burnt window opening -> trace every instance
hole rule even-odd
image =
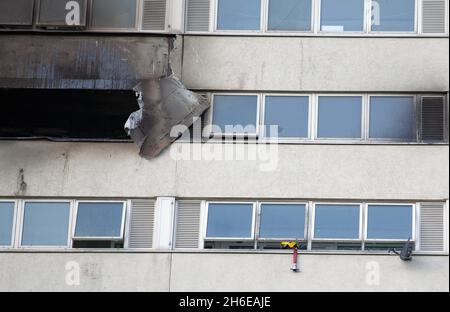
[[[124,125],[131,113],[139,108],[134,91],[110,90],[60,90],[38,89],[0,89],[0,138],[7,139],[45,138],[57,140],[85,140],[130,141],[129,137],[124,130]]]

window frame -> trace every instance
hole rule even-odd
[[[311,217],[311,226],[310,224],[311,230],[310,241],[311,243],[316,242],[358,242],[364,243],[363,231],[364,219],[363,221],[364,216],[363,203],[357,202],[313,202],[312,206]],[[315,227],[316,219],[316,205],[336,205],[345,206],[350,205],[355,206],[359,206],[359,235],[357,239],[349,238],[316,238],[315,233],[316,225]]]
[[[420,98],[418,94],[398,93],[394,94],[370,93],[367,95],[366,112],[366,123],[365,127],[366,137],[367,142],[377,142],[384,143],[382,142],[393,143],[399,142],[410,143],[415,143],[419,142],[419,113],[418,115],[419,109],[419,98]],[[414,140],[405,139],[397,138],[371,138],[370,133],[371,105],[373,97],[412,97],[414,105],[414,118],[415,122],[414,126],[415,130],[415,136]]]
[[[256,201],[205,201],[205,214],[203,230],[202,236],[202,240],[203,246],[205,242],[214,241],[229,242],[236,241],[240,241],[251,242],[255,241],[256,229],[255,230],[257,218],[257,205]],[[207,237],[208,224],[209,210],[210,204],[235,204],[239,205],[246,204],[252,204],[252,218],[251,233],[251,237]]]
[[[316,33],[319,34],[338,36],[345,36],[350,34],[357,35],[363,35],[369,33],[367,24],[368,16],[368,8],[370,11],[370,7],[367,0],[362,0],[363,2],[363,29],[360,31],[346,31],[338,32],[326,31],[322,31],[322,14],[321,16],[322,10],[322,0],[316,0],[317,5],[316,12]]]
[[[143,0],[134,0],[136,3],[135,26],[134,28],[124,28],[102,27],[93,27],[93,17],[94,11],[93,9],[95,0],[92,1],[89,1],[88,6],[89,11],[87,15],[88,20],[87,27],[89,32],[112,32],[116,33],[139,32],[148,32],[141,29],[142,27],[141,23],[143,14]],[[167,14],[167,8],[166,10],[166,16]]]
[[[315,93],[314,109],[315,114],[314,119],[314,136],[313,140],[319,142],[336,142],[340,141],[347,142],[355,142],[362,143],[366,141],[365,126],[366,122],[365,118],[366,112],[366,107],[365,94],[361,93],[347,93],[349,94],[341,93]],[[361,97],[361,129],[360,138],[323,138],[318,136],[319,130],[319,103],[320,97]]]
[[[286,240],[293,241],[299,239],[298,237],[271,238],[260,238],[261,223],[262,209],[262,205],[305,205],[305,210],[304,215],[305,219],[304,224],[304,232],[301,242],[308,242],[308,228],[309,206],[309,202],[305,201],[257,201],[257,225],[255,231],[255,239],[256,243],[263,242],[279,242],[282,240]]]
[[[217,93],[213,92],[211,95],[211,102],[210,107],[208,111],[208,126],[210,126],[206,129],[205,133],[207,137],[215,139],[232,138],[238,138],[240,139],[245,138],[249,138],[257,140],[260,136],[261,120],[261,93],[244,93],[246,92],[238,93]],[[255,123],[255,133],[238,133],[214,132],[211,126],[215,123],[213,123],[215,98],[217,96],[257,96]]]
[[[270,30],[269,27],[270,4],[270,0],[263,0],[266,9],[264,13],[265,18],[264,27],[262,31],[263,33],[272,34],[314,34],[315,32],[315,22],[316,4],[317,0],[310,0],[311,2],[311,13],[310,26],[310,30]]]
[[[15,247],[16,237],[17,224],[18,216],[18,200],[12,199],[11,200],[7,199],[0,199],[0,203],[13,203],[13,215],[11,233],[11,240],[10,245],[0,245],[0,250],[11,249]]]
[[[70,249],[72,245],[72,239],[71,235],[72,227],[72,220],[74,208],[73,205],[73,200],[69,200],[63,199],[60,200],[56,199],[25,199],[27,200],[22,200],[19,206],[19,214],[17,220],[19,222],[18,227],[17,247],[21,249],[53,249],[57,250],[62,249]],[[59,246],[51,245],[37,245],[31,246],[22,244],[25,216],[25,209],[26,203],[69,203],[69,214],[68,227],[67,240],[66,245],[57,245]]]
[[[369,34],[388,35],[386,36],[392,35],[403,34],[414,35],[419,34],[419,24],[422,24],[422,21],[419,22],[419,17],[423,16],[422,15],[422,6],[423,0],[414,0],[415,2],[414,28],[414,30],[412,31],[376,31],[372,30],[372,25],[371,20],[368,20],[367,27],[367,33]],[[373,15],[372,14],[372,4],[373,0],[368,0],[369,4],[368,8],[369,12],[369,16]]]
[[[74,204],[74,210],[72,223],[71,242],[71,247],[74,241],[113,241],[117,242],[122,241],[125,243],[125,229],[127,210],[127,200],[76,200]],[[122,218],[121,223],[120,236],[115,237],[111,237],[101,236],[102,237],[94,236],[86,236],[80,237],[75,235],[79,204],[81,203],[122,203]]]
[[[287,93],[262,93],[262,99],[260,104],[261,108],[260,131],[259,136],[261,137],[261,141],[265,143],[276,142],[308,142],[312,140],[313,132],[313,122],[312,124],[313,116],[313,100],[312,102],[313,94],[308,94],[295,93],[291,94]],[[266,113],[266,97],[308,97],[308,132],[307,137],[280,137],[274,138],[266,136],[266,119],[265,121]]]
[[[219,9],[219,5],[218,5],[220,0],[213,0],[214,4],[214,8],[213,9],[214,13],[213,26],[213,32],[226,34],[233,33],[250,33],[257,34],[264,33],[265,24],[266,16],[266,0],[259,0],[260,2],[260,22],[259,29],[257,30],[226,30],[218,29]]]
[[[383,206],[411,206],[412,211],[411,238],[411,242],[417,242],[417,226],[416,222],[418,221],[417,211],[417,207],[416,203],[403,203],[373,202],[366,202],[364,205],[364,233],[363,237],[364,243],[375,243],[379,242],[383,243],[403,243],[408,240],[392,239],[369,239],[368,236],[369,207],[370,205]]]

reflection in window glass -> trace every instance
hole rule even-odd
[[[415,108],[414,97],[408,96],[377,96],[375,97],[371,97],[370,106],[370,127],[369,134],[370,138],[387,138],[409,140],[416,140],[416,127]]]
[[[412,237],[412,226],[413,206],[409,205],[368,205],[368,212],[367,239],[390,239],[407,240]]]
[[[220,30],[260,30],[261,3],[261,0],[218,0],[217,29]]]
[[[312,0],[269,0],[268,21],[268,29],[274,31],[306,31],[311,30],[311,22]]]
[[[364,0],[321,0],[321,31],[330,32],[359,31],[364,31]]]
[[[361,138],[362,120],[362,96],[319,96],[318,115],[318,129],[317,138]]]
[[[70,204],[62,202],[26,202],[24,209],[24,216],[22,238],[22,246],[66,246],[68,242],[68,230],[70,215]]]
[[[0,202],[0,246],[11,246],[12,238],[12,233],[14,218],[14,210],[15,202]]]
[[[411,32],[415,31],[415,0],[374,0],[372,3],[372,31]]]
[[[360,205],[347,205],[325,204],[319,204],[315,206],[315,213],[314,236],[316,238],[339,239],[358,239],[360,235]]]
[[[258,99],[256,95],[254,96],[241,95],[237,96],[233,95],[214,95],[213,117],[212,124],[220,129],[221,133],[256,133],[257,111]]]
[[[253,204],[248,204],[242,203],[237,204],[215,203],[210,203],[208,206],[207,237],[216,238],[252,238]]]
[[[282,137],[286,138],[288,137],[307,138],[309,125],[308,126],[309,112],[309,97],[303,96],[266,96],[265,101],[265,113],[264,115],[266,131],[266,137],[276,137],[276,133],[272,133],[270,130],[270,126],[278,126],[278,137]]]
[[[92,6],[93,13],[92,14],[92,19],[91,23],[93,28],[121,28],[126,29],[135,28],[136,24],[136,0],[94,0]]]
[[[80,202],[78,206],[76,222],[75,237],[91,237],[120,238],[121,234],[123,211],[123,203],[119,202],[106,202],[102,203],[96,202]]]
[[[260,234],[259,232],[261,238],[304,238],[305,212],[305,204],[262,204],[261,207]]]

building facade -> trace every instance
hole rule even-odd
[[[448,134],[449,46],[448,0],[117,0],[65,1],[1,0],[0,5],[0,107],[5,109],[0,116],[0,291],[449,291],[449,157]],[[189,129],[176,128],[171,135],[181,137],[153,159],[144,159],[122,128],[129,115],[138,108],[132,88],[140,81],[176,75],[185,87],[207,98],[211,105]],[[291,250],[280,249],[280,241],[299,241],[298,273],[291,272]],[[403,261],[392,250],[401,250],[409,239],[413,247],[412,261]]]

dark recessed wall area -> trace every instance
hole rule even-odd
[[[36,138],[94,140],[92,139],[109,140],[129,140],[128,136],[124,130],[124,125],[130,114],[139,108],[133,91],[73,90],[23,89],[0,89],[0,138]]]

